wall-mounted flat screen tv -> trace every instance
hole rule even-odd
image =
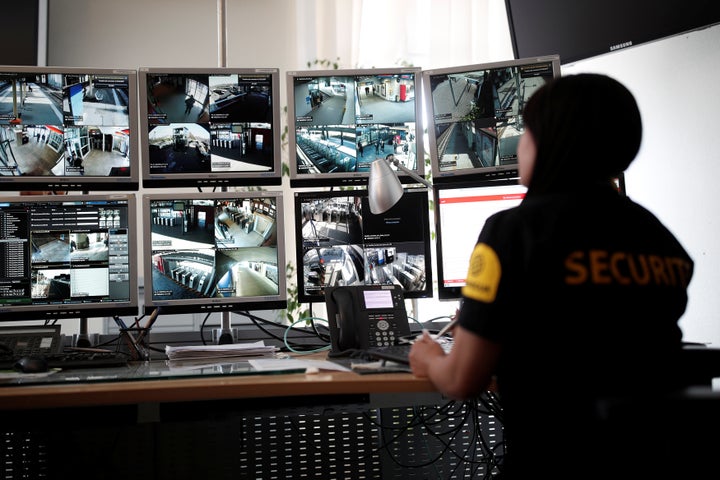
[[[505,0],[508,21],[515,58],[523,58],[552,54],[558,54],[563,65],[600,55],[614,52],[720,23],[720,3],[715,0],[634,0],[629,2],[622,0]]]

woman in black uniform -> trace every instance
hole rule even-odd
[[[495,378],[502,406],[506,452],[502,464],[504,478],[649,478],[656,466],[662,471],[662,452],[650,451],[658,465],[648,465],[642,458],[643,443],[629,435],[614,438],[597,410],[613,397],[638,398],[681,386],[678,356],[683,336],[677,322],[686,309],[687,287],[693,273],[693,262],[673,234],[651,212],[618,193],[614,181],[629,165],[639,150],[643,128],[635,99],[623,85],[605,75],[581,74],[557,78],[536,91],[524,110],[525,132],[518,145],[519,181],[529,189],[521,205],[490,217],[482,228],[470,261],[452,352],[448,354],[426,334],[415,343],[409,356],[414,375],[429,378],[440,391],[455,399],[473,398],[487,389]]]

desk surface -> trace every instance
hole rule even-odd
[[[114,378],[110,375],[91,382],[69,381],[65,383],[15,385],[0,386],[0,410],[18,410],[69,407],[198,401],[205,400],[243,399],[271,397],[326,395],[380,394],[436,392],[429,380],[416,378],[408,373],[382,373],[361,375],[353,372],[322,371],[314,374],[296,373],[253,374],[249,373],[190,377],[177,377],[169,376],[158,379],[140,379]],[[112,375],[112,369],[107,369],[108,373]],[[315,359],[325,358],[323,354]]]

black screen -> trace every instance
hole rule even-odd
[[[3,48],[0,52],[0,65],[37,65],[39,59],[38,55],[39,45],[39,4],[39,0],[25,0],[21,2],[13,2],[6,4],[3,10],[2,28],[0,30],[0,43],[11,48]],[[45,25],[41,26],[46,29]]]
[[[573,0],[505,0],[515,59],[542,55],[559,54],[562,65],[568,63],[708,26],[720,22],[720,3],[715,0],[636,0],[632,1],[614,0],[577,1]]]

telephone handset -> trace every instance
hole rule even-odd
[[[411,334],[404,302],[402,287],[394,285],[362,285],[358,286],[346,286],[326,287],[325,294],[331,340],[331,354],[338,354],[352,350],[364,350],[371,347],[397,344],[400,338]]]

